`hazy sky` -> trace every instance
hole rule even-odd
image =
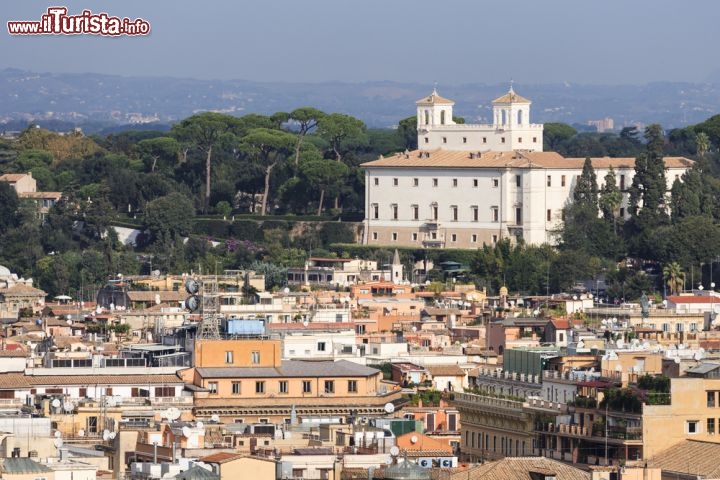
[[[522,84],[565,82],[591,84],[641,84],[657,80],[701,82],[720,77],[720,0],[520,0],[508,1],[454,0],[437,1],[419,0],[244,0],[189,0],[57,1],[15,0],[2,2],[3,31],[0,35],[0,68],[11,67],[44,72],[73,72],[297,82],[392,80],[429,84],[496,83],[512,79]],[[13,20],[39,20],[49,6],[65,5],[72,15],[85,10],[133,19],[141,17],[150,23],[152,31],[147,37],[53,36],[10,36],[4,23]]]

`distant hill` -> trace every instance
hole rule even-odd
[[[159,129],[199,111],[213,110],[239,116],[249,113],[269,114],[279,111],[288,111],[301,106],[311,106],[325,111],[346,113],[361,119],[370,127],[391,127],[415,112],[414,102],[431,91],[432,84],[387,82],[383,81],[355,83],[330,82],[326,83],[263,83],[240,80],[203,80],[163,77],[130,77],[95,74],[60,74],[32,72],[14,69],[0,69],[0,121],[6,130],[29,123],[82,126],[88,131],[98,131],[128,124],[156,124]],[[611,86],[556,84],[533,85],[516,84],[514,90],[533,101],[532,121],[540,123],[557,122],[580,124],[609,117],[614,120],[616,129],[635,123],[659,123],[667,129],[699,123],[720,112],[720,82],[704,84],[674,83]],[[490,102],[507,90],[509,85],[471,83],[460,85],[438,85],[438,92],[456,101],[455,113],[470,122],[490,122]]]

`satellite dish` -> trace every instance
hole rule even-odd
[[[473,357],[473,362],[476,363],[480,363],[482,359],[481,358],[480,356],[476,355],[474,356]]]
[[[78,429],[78,436],[80,437],[84,437],[85,435],[85,431],[84,429],[80,429],[79,431]]]
[[[185,303],[185,308],[191,312],[193,312],[197,310],[199,306],[199,304],[198,297],[194,295],[191,295],[186,298]]]
[[[419,438],[415,435],[412,435],[410,439],[411,443],[415,444],[416,442],[417,444],[418,439]]]
[[[108,441],[110,438],[110,433],[112,433],[108,430],[106,428],[103,432],[102,439],[103,437],[103,441]]]
[[[58,448],[62,447],[64,443],[62,439],[63,438],[56,438],[53,442],[56,448]]]
[[[200,421],[197,421],[196,424],[196,428],[201,429],[205,428],[204,427],[204,422]]]
[[[182,426],[182,435],[187,438],[188,437],[190,436],[191,432],[190,428],[188,426],[184,426],[183,428]]]
[[[62,433],[59,431],[55,431],[54,436],[56,438],[60,438],[62,437]]]
[[[112,440],[116,437],[117,433],[113,431],[111,431],[109,435],[109,439]]]
[[[106,402],[107,406],[111,407],[115,407],[117,404],[117,403],[114,397],[111,396],[106,398]]]
[[[72,412],[75,408],[75,404],[71,401],[66,401],[63,405],[63,409],[67,412]]]
[[[188,278],[185,283],[185,288],[187,292],[191,295],[198,293],[199,289],[199,284],[196,280],[192,278]]]
[[[290,292],[290,289],[287,287],[286,286],[283,290],[284,293],[287,294]]]
[[[57,408],[61,406],[61,401],[58,399],[56,398],[52,400],[51,405],[55,408]]]
[[[303,326],[306,327],[309,325],[309,322],[306,320],[303,321]]]
[[[391,414],[395,411],[395,407],[393,403],[389,402],[384,405],[384,409],[387,414]]]
[[[154,300],[156,305],[161,303],[161,301],[160,294],[155,294]]]
[[[217,423],[220,421],[220,418],[218,414],[213,414],[211,417],[211,421]]]
[[[166,410],[166,418],[168,418],[168,420],[173,421],[180,417],[181,412],[175,407],[171,407]]]
[[[400,452],[399,448],[395,445],[394,445],[390,448],[390,452],[391,456],[398,456]]]

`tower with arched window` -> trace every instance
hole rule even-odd
[[[417,113],[418,147],[421,150],[449,150],[479,152],[520,150],[543,151],[543,124],[530,124],[530,109],[531,101],[517,94],[511,86],[508,92],[492,102],[492,124],[458,124],[453,121],[453,107],[455,102],[439,95],[435,88],[430,95],[416,101]]]

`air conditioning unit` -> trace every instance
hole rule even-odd
[[[433,464],[433,459],[431,458],[419,458],[417,462],[418,466],[419,466],[423,468],[431,468]]]

